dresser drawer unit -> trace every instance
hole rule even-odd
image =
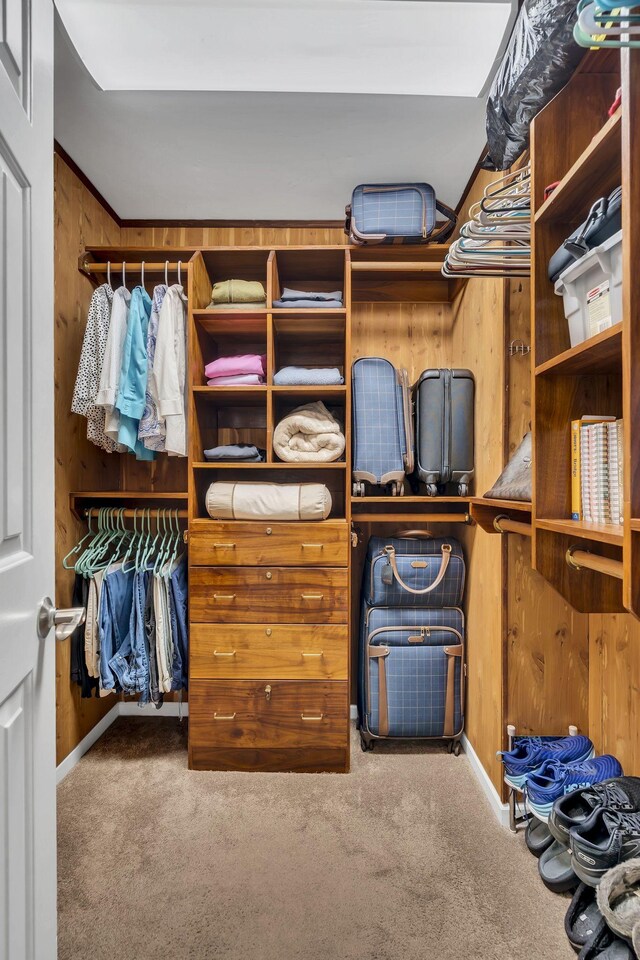
[[[189,536],[189,558],[192,566],[211,565],[236,566],[270,565],[287,566],[348,566],[349,539],[348,526],[345,521],[326,521],[315,523],[216,522],[212,521],[210,531],[206,533],[194,532]]]

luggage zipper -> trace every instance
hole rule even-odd
[[[423,239],[427,239],[426,216],[426,199],[423,193],[419,188],[412,185],[391,185],[384,187],[363,187],[363,193],[372,193],[395,192],[402,190],[412,190],[416,192],[420,195],[422,202],[422,235]]]
[[[450,483],[450,477],[451,442],[452,422],[451,399],[451,371],[445,368],[444,373],[444,396],[443,425],[443,452],[442,475],[441,479],[442,483]]]

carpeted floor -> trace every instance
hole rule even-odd
[[[563,917],[569,900],[546,891],[521,836],[515,838],[498,825],[464,756],[455,759],[438,746],[423,747],[378,745],[374,753],[362,754],[354,732],[351,775],[218,774],[188,772],[186,764],[186,732],[176,719],[119,719],[58,788],[59,862],[59,960],[317,960],[567,960],[574,955],[563,933]]]

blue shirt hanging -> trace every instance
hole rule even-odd
[[[125,446],[141,460],[155,460],[154,452],[146,449],[138,437],[139,422],[144,412],[148,370],[147,341],[148,326],[153,302],[143,286],[136,286],[132,292],[122,359],[118,392],[115,405],[120,413],[120,423],[118,435],[118,441]]]

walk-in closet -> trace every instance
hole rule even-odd
[[[638,279],[640,7],[616,8],[607,0],[454,2],[371,0],[183,3],[35,0],[5,4],[0,22],[0,762],[0,960],[144,960],[157,954],[201,960],[381,960],[425,958],[632,960],[640,955],[640,470],[638,466],[640,283]]]

